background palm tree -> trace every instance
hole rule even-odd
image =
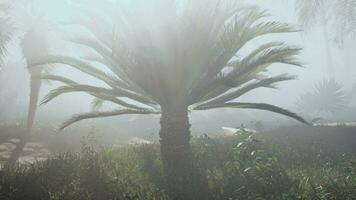
[[[331,37],[328,28],[329,22],[332,16],[330,9],[334,9],[335,0],[296,0],[296,7],[299,21],[304,29],[312,29],[319,25],[322,30],[325,47],[325,52],[327,60],[328,74],[330,80],[335,78],[333,58],[332,57],[331,46],[330,41],[331,43]]]
[[[296,105],[299,111],[306,114],[310,114],[314,117],[323,117],[328,116],[339,113],[344,110],[347,106],[348,100],[352,100],[346,94],[342,86],[334,80],[323,80],[316,83],[311,89],[311,90],[305,93],[300,97],[296,103]]]
[[[298,15],[299,20],[302,26],[306,29],[310,29],[314,28],[319,25],[322,29],[324,40],[326,46],[325,50],[328,61],[328,68],[329,78],[334,79],[334,69],[332,56],[331,49],[331,43],[332,39],[333,39],[341,44],[345,38],[349,36],[354,37],[356,33],[356,0],[296,0],[296,7]]]
[[[65,85],[51,91],[41,103],[47,103],[60,95],[75,92],[84,92],[94,97],[93,105],[97,106],[110,101],[118,106],[117,110],[109,111],[97,111],[76,115],[64,123],[60,128],[63,129],[74,123],[85,119],[134,114],[161,114],[160,144],[164,169],[168,182],[168,188],[175,188],[176,193],[171,195],[176,199],[190,199],[195,198],[183,192],[188,188],[197,187],[191,183],[193,162],[190,144],[190,126],[188,112],[222,108],[251,109],[265,110],[285,115],[307,124],[305,120],[293,113],[273,105],[258,103],[235,102],[234,100],[255,89],[263,87],[274,88],[276,83],[296,78],[285,74],[270,76],[264,72],[274,63],[281,63],[300,66],[296,58],[301,49],[297,47],[288,46],[280,42],[271,42],[261,45],[244,56],[240,51],[253,39],[267,34],[295,32],[295,29],[287,24],[271,21],[266,21],[267,13],[255,7],[245,7],[239,2],[222,3],[217,0],[208,1],[189,1],[179,8],[174,1],[161,1],[145,5],[145,10],[118,11],[111,17],[90,13],[88,18],[81,20],[78,24],[86,28],[90,33],[87,37],[75,37],[71,41],[96,52],[85,60],[73,57],[57,56],[47,56],[31,63],[31,66],[55,64],[63,64],[74,68],[104,83],[104,87],[79,83],[66,77],[52,74],[42,74],[40,78],[64,83]],[[104,65],[105,69],[98,67]]]
[[[335,31],[334,33],[335,37],[338,42],[343,42],[344,38],[349,36],[354,37],[356,36],[356,0],[338,0],[340,1],[335,1],[334,18],[335,18],[332,25],[333,25]]]
[[[25,2],[19,1],[22,7],[22,18],[24,23],[18,26],[26,30],[21,40],[21,46],[24,58],[27,64],[37,59],[44,54],[48,54],[49,50],[49,46],[48,42],[46,38],[50,29],[51,29],[51,25],[46,19],[43,13],[35,10],[35,6],[36,2],[34,1]],[[35,68],[28,68],[30,76],[30,96],[29,101],[27,118],[25,131],[16,147],[12,153],[6,165],[8,167],[14,166],[21,155],[26,144],[27,143],[31,133],[37,111],[39,94],[42,83],[43,82],[36,77],[40,76],[43,72],[43,68],[39,67]]]

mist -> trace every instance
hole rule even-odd
[[[249,1],[187,0],[100,0],[85,1],[81,0],[0,0],[0,158],[5,170],[13,170],[14,166],[47,161],[54,155],[69,153],[83,153],[83,147],[89,146],[101,154],[103,149],[130,149],[130,144],[141,149],[140,145],[153,145],[162,166],[162,180],[149,181],[171,199],[203,199],[188,192],[195,185],[187,180],[192,174],[185,171],[190,162],[194,163],[205,155],[216,158],[210,150],[203,151],[203,137],[216,139],[217,150],[223,146],[239,155],[233,147],[243,144],[251,145],[244,150],[257,147],[272,153],[290,175],[297,169],[318,168],[326,163],[341,167],[343,162],[352,162],[356,155],[355,137],[356,133],[356,68],[355,64],[356,2],[349,0],[338,1],[334,0],[253,0]],[[274,194],[276,182],[266,189],[272,196],[247,196],[242,188],[259,187],[248,181],[234,188],[241,187],[241,196],[235,196],[231,193],[218,194],[211,188],[240,183],[223,179],[227,182],[222,184],[206,179],[218,185],[211,186],[204,199],[257,199],[279,199],[279,194],[293,194],[290,188]],[[198,165],[216,176],[224,171],[219,164],[209,169],[202,160]],[[149,197],[142,191],[135,199],[161,199],[161,193]],[[122,199],[111,192],[105,197],[92,196],[87,199]],[[259,145],[250,144],[245,134],[250,134],[264,144]],[[32,145],[39,145],[41,154],[25,152]],[[0,188],[0,198],[11,199],[10,192]],[[135,157],[137,153],[124,155],[129,159]],[[345,199],[340,194],[333,194],[336,199]],[[60,196],[59,199],[76,199],[71,197]],[[313,199],[311,194],[300,199]],[[350,188],[356,183],[348,179]],[[192,155],[187,157],[179,148]],[[297,156],[296,161],[290,160],[290,156]],[[223,158],[224,162],[230,163],[230,158]],[[356,193],[351,188],[350,197]],[[287,199],[299,199],[292,195]],[[200,188],[199,182],[193,192]],[[259,165],[252,161],[251,166]],[[150,160],[153,155],[145,157]]]

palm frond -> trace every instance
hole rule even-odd
[[[124,109],[122,110],[117,110],[105,112],[93,112],[81,114],[76,115],[71,118],[63,123],[59,128],[59,130],[62,130],[77,122],[88,119],[99,118],[117,116],[121,115],[134,114],[159,114],[159,112],[148,110],[136,110]]]
[[[62,56],[56,56],[48,55],[50,56],[45,56],[40,59],[35,60],[30,63],[29,64],[30,67],[33,67],[47,65],[59,64],[63,64],[67,66],[72,67],[86,74],[98,79],[102,81],[111,87],[115,88],[116,87],[121,84],[124,84],[117,78],[102,71],[91,65],[91,64],[72,57]]]
[[[41,103],[41,105],[46,104],[54,99],[59,96],[63,94],[77,92],[83,92],[98,98],[109,101],[122,106],[135,109],[143,109],[143,108],[137,105],[131,104],[119,99],[112,90],[104,88],[97,87],[86,85],[72,85],[68,86],[62,86],[52,90],[50,93],[45,96]]]
[[[227,103],[219,105],[213,106],[201,107],[196,110],[205,110],[221,108],[229,108],[246,109],[250,109],[263,110],[272,112],[280,114],[294,119],[305,124],[310,125],[312,125],[311,124],[298,115],[285,109],[273,105],[262,103],[244,103],[240,102],[242,103]]]
[[[44,80],[52,81],[56,81],[61,82],[68,85],[74,85],[78,84],[78,83],[68,78],[62,76],[47,74],[43,74],[35,76],[33,78]]]
[[[238,87],[254,79],[259,79],[260,73],[265,71],[273,64],[277,63],[288,64],[298,66],[302,66],[302,64],[298,61],[296,57],[300,52],[301,48],[297,47],[293,47],[287,46],[282,43],[277,43],[269,43],[262,45],[253,51],[248,55],[242,59],[234,61],[229,64],[234,69],[227,73],[228,74],[223,74],[217,77],[214,82],[203,86],[197,91],[192,96],[192,101],[195,103],[199,101],[205,101],[223,94],[228,91],[232,88]]]
[[[2,59],[4,55],[5,55],[7,51],[6,46],[10,41],[12,37],[11,36],[11,32],[12,34],[13,27],[11,23],[9,18],[7,17],[1,17],[0,15],[0,66],[2,63]]]
[[[328,0],[297,0],[296,2],[296,6],[298,17],[299,22],[301,23],[302,27],[309,28],[313,27],[314,26],[318,23],[319,23],[321,18],[320,16],[326,13],[326,6],[325,4],[331,2]]]
[[[276,63],[287,64],[298,66],[303,66],[295,57],[300,54],[301,48],[297,47],[286,46],[282,44],[278,44],[273,46],[268,47],[268,43],[267,46],[264,45],[256,50],[240,61],[236,61],[234,64],[234,69],[223,78],[231,81],[231,83],[237,86],[250,80],[260,73],[266,71],[269,66]]]
[[[263,19],[267,16],[266,11],[257,9],[246,9],[241,11],[235,18],[228,23],[225,22],[223,33],[219,35],[218,39],[216,43],[212,48],[214,51],[213,58],[216,58],[210,64],[210,68],[204,69],[202,70],[206,73],[198,79],[196,87],[191,93],[195,93],[201,91],[206,85],[210,85],[212,80],[220,73],[222,69],[229,65],[229,63],[234,56],[237,56],[238,52],[249,42],[256,38],[269,34],[280,33],[287,33],[299,31],[289,24],[272,21],[268,22],[258,21]]]
[[[47,56],[40,60],[35,61],[30,65],[31,67],[40,66],[51,64],[64,64],[68,66],[73,67],[81,71],[86,74],[87,74],[104,82],[113,89],[112,91],[116,94],[120,96],[124,96],[145,104],[145,103],[152,104],[152,105],[156,104],[154,100],[150,99],[150,97],[138,94],[133,91],[127,90],[120,87],[127,85],[119,79],[96,68],[92,66],[88,63],[74,58],[62,56]]]
[[[296,76],[290,76],[286,74],[282,74],[277,76],[263,79],[255,82],[250,83],[243,87],[239,88],[234,91],[228,93],[213,99],[198,106],[199,107],[211,106],[216,105],[222,104],[232,100],[236,99],[249,92],[255,89],[263,87],[267,87],[272,88],[274,83],[285,81],[296,79]],[[211,98],[217,94],[212,93],[214,94],[208,94],[208,98],[212,99]]]

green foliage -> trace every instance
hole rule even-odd
[[[330,166],[326,165],[321,168],[317,169],[302,170],[297,172],[292,170],[291,174],[292,176],[299,179],[299,183],[296,189],[299,199],[309,199],[332,200],[352,200],[356,198],[356,162],[350,161],[337,166]]]
[[[59,155],[42,162],[26,166],[20,166],[14,169],[6,170],[1,170],[1,177],[0,198],[6,200],[45,199],[58,200],[67,199],[88,200],[111,199],[166,199],[165,195],[152,184],[148,182],[148,178],[141,170],[140,160],[134,150],[122,150],[119,157],[115,156],[108,157],[111,153],[99,155],[92,147],[84,145],[81,154],[69,154]]]
[[[253,134],[246,132],[223,138],[213,138],[203,135],[192,140],[193,159],[195,168],[191,179],[194,183],[195,187],[188,192],[194,193],[197,199],[223,200],[228,199],[246,199],[307,200],[311,199],[330,200],[350,200],[356,198],[356,164],[353,160],[354,150],[354,131],[333,128],[289,127],[262,134]],[[164,178],[160,156],[160,148],[158,144],[142,145],[136,145],[114,149],[101,149],[95,146],[95,142],[87,140],[83,145],[80,153],[64,154],[54,156],[45,161],[39,162],[29,165],[22,165],[12,169],[1,169],[0,174],[0,199],[9,200],[23,200],[32,199],[49,200],[76,199],[80,200],[123,199],[169,199],[166,193],[166,182]]]
[[[199,148],[196,152],[196,159],[200,170],[206,171],[209,188],[212,199],[282,199],[289,194],[292,187],[293,182],[287,175],[285,171],[278,163],[275,157],[264,151],[261,147],[260,143],[254,136],[246,132],[230,138],[220,139],[212,139],[207,137],[203,137],[197,140],[195,148]]]

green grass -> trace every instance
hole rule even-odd
[[[189,191],[195,195],[196,199],[241,199],[245,200],[266,199],[280,200],[299,199],[343,200],[356,199],[356,165],[351,158],[329,162],[323,159],[315,161],[311,165],[307,165],[307,161],[297,165],[287,162],[290,151],[278,151],[265,143],[269,140],[262,142],[248,132],[229,138],[212,138],[205,136],[193,139],[192,143],[195,165],[195,175],[192,179],[196,186]],[[9,200],[25,200],[30,199],[49,200],[70,200],[149,199],[169,199],[165,187],[159,151],[159,145],[139,145],[116,149],[96,149],[88,142],[83,144],[81,152],[56,155],[45,161],[29,165],[23,165],[11,170],[1,170],[0,175],[0,199]],[[282,148],[288,140],[282,140],[275,144]]]

